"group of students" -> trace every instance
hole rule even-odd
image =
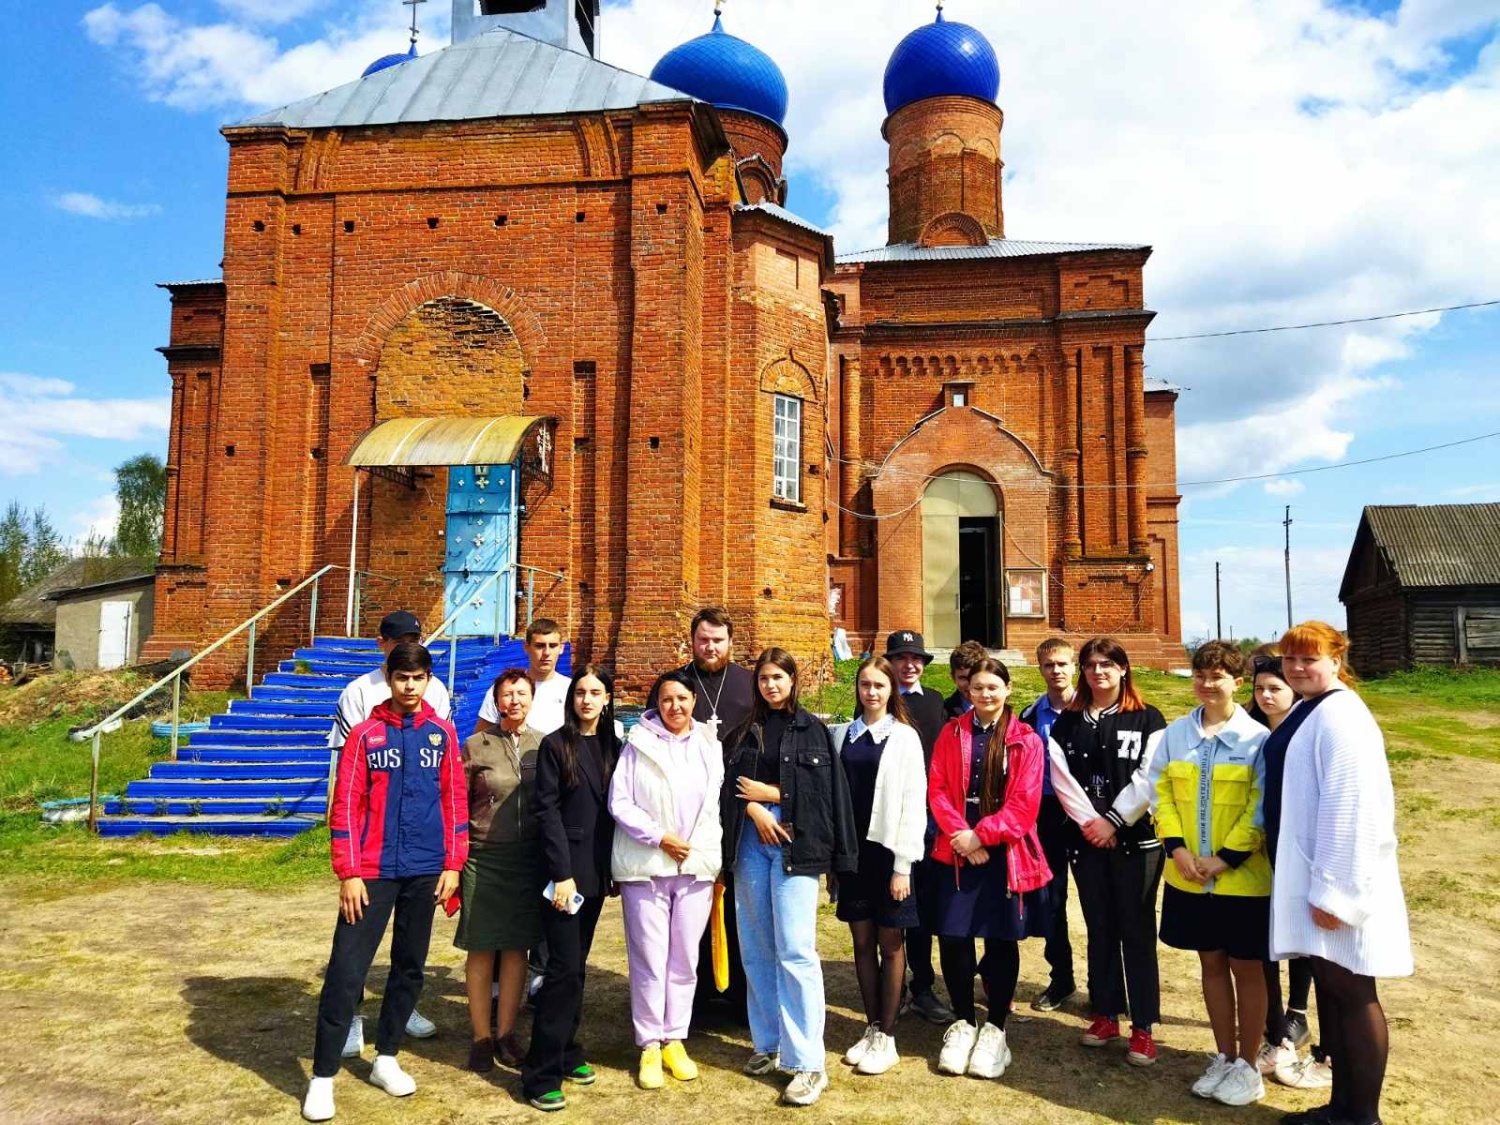
[[[999,1079],[1013,1059],[1006,1028],[1018,984],[1020,940],[1045,937],[1053,978],[1032,1007],[1053,1011],[1075,991],[1064,909],[1070,868],[1088,932],[1089,1048],[1121,1040],[1120,1014],[1132,1021],[1126,1060],[1142,1067],[1156,1061],[1153,1026],[1160,1021],[1156,901],[1165,868],[1161,940],[1197,952],[1217,1051],[1192,1093],[1237,1106],[1263,1097],[1263,1069],[1296,1086],[1330,1083],[1329,1105],[1285,1118],[1289,1125],[1376,1125],[1386,1033],[1373,978],[1411,973],[1411,953],[1395,855],[1394,811],[1381,734],[1349,683],[1344,638],[1320,622],[1296,627],[1255,663],[1254,711],[1233,702],[1247,670],[1239,648],[1213,641],[1194,654],[1193,685],[1201,707],[1171,725],[1139,696],[1122,646],[1094,637],[1074,656],[1065,641],[1046,641],[1037,653],[1048,691],[1020,716],[1010,707],[1010,671],[975,644],[954,652],[955,695],[943,701],[919,682],[930,659],[917,632],[898,631],[857,669],[855,720],[830,728],[799,704],[799,667],[787,651],[767,648],[749,671],[731,662],[732,622],[721,609],[705,609],[692,622],[693,661],[661,676],[628,740],[618,734],[609,672],[587,664],[566,685],[560,726],[544,736],[527,725],[536,685],[530,668],[505,671],[493,686],[494,715],[465,744],[423,695],[432,661],[418,644],[394,643],[384,669],[391,696],[346,734],[329,818],[342,907],[320,1006],[313,1076],[302,1111],[310,1121],[333,1117],[332,1080],[375,949],[394,910],[396,931],[370,1082],[397,1096],[416,1089],[394,1058],[415,1006],[436,903],[460,899],[456,944],[467,951],[473,1070],[519,1065],[526,1101],[549,1112],[596,1078],[579,1041],[588,955],[606,895],[621,895],[641,1088],[699,1077],[686,1048],[710,915],[725,886],[731,963],[742,968],[752,1076],[789,1075],[782,1101],[811,1106],[827,1087],[824,984],[816,937],[822,878],[850,930],[866,1031],[843,1057],[859,1074],[880,1075],[899,1062],[894,1027],[905,1009],[947,1024],[937,1062],[940,1073]],[[524,1052],[515,1037],[530,950],[546,950],[530,1042]],[[1301,965],[1316,984],[1323,1053],[1307,1062],[1295,1054],[1307,1031]],[[930,949],[934,936],[951,1009],[935,998]],[[1292,959],[1292,993],[1282,1009],[1276,960]]]

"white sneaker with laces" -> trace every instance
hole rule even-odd
[[[789,1105],[808,1106],[815,1104],[830,1082],[826,1072],[799,1071],[794,1076],[782,1095],[782,1100]]]
[[[1222,1104],[1233,1106],[1245,1106],[1261,1100],[1265,1097],[1264,1083],[1258,1069],[1241,1059],[1236,1059],[1231,1068],[1213,1092],[1212,1098]]]
[[[1295,1062],[1297,1055],[1295,1049],[1289,1040],[1284,1040],[1278,1045],[1264,1043],[1257,1058],[1257,1071],[1264,1076],[1272,1074],[1279,1068]]]
[[[848,1049],[844,1056],[844,1062],[852,1066],[857,1066],[868,1053],[873,1045],[876,1036],[880,1034],[879,1029],[872,1024],[867,1026],[860,1040]]]
[[[987,1021],[980,1030],[967,1067],[967,1073],[971,1076],[984,1079],[996,1079],[1002,1077],[1011,1061],[1011,1055],[1004,1030]]]
[[[310,1081],[302,1105],[301,1112],[304,1119],[310,1122],[322,1122],[330,1120],[335,1116],[335,1109],[332,1077],[325,1078],[313,1077]]]
[[[395,1055],[376,1055],[369,1078],[370,1083],[394,1097],[405,1097],[415,1093],[417,1088],[415,1080],[401,1068]]]
[[[435,1036],[437,1032],[437,1028],[435,1024],[414,1009],[406,1024],[405,1034],[416,1039],[426,1039]]]
[[[1332,1075],[1331,1066],[1308,1055],[1297,1059],[1285,1066],[1278,1066],[1274,1074],[1275,1081],[1285,1086],[1301,1089],[1324,1089],[1332,1086]]]
[[[965,1020],[956,1020],[945,1031],[937,1068],[942,1073],[953,1075],[963,1075],[967,1070],[970,1058],[974,1048],[978,1032],[974,1025]]]
[[[1207,1099],[1212,1097],[1214,1092],[1233,1068],[1233,1063],[1222,1054],[1217,1054],[1211,1058],[1207,1071],[1191,1086],[1191,1091],[1195,1096]]]
[[[878,1075],[887,1072],[901,1061],[893,1036],[877,1031],[870,1047],[855,1068],[858,1073],[865,1075]]]
[[[341,1058],[353,1058],[361,1056],[364,1046],[364,1041],[362,1029],[362,1018],[357,1015],[353,1018],[344,1046],[341,1051]]]

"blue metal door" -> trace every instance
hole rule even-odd
[[[495,466],[453,466],[449,471],[445,564],[445,616],[460,611],[450,632],[457,636],[512,634],[515,627],[515,564],[517,557],[518,513],[516,501],[517,467],[512,464]],[[485,582],[500,571],[500,579],[485,586]]]

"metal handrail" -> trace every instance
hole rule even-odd
[[[261,620],[308,587],[312,587],[309,616],[309,643],[315,643],[318,611],[319,587],[323,577],[333,571],[350,569],[338,564],[329,564],[317,571],[189,659],[147,687],[125,704],[77,735],[80,740],[92,737],[92,756],[88,823],[91,832],[97,828],[98,782],[101,745],[104,729],[170,682],[173,686],[173,703],[170,745],[171,759],[175,761],[178,754],[182,679],[185,673],[243,632],[249,630],[246,664],[246,696],[252,696],[257,625]],[[354,570],[356,583],[360,575],[384,579],[389,577]]]
[[[494,572],[472,591],[470,597],[476,597],[493,584],[498,585],[500,579],[507,574],[517,570],[528,570],[527,611],[527,624],[532,620],[535,575],[540,573],[563,581],[566,575],[523,564],[511,563]],[[434,630],[423,641],[424,646],[430,646],[432,642],[442,637],[468,606],[460,605]],[[455,682],[456,644],[457,638],[449,636],[447,687],[451,698]],[[498,645],[501,607],[497,589],[496,606],[496,624],[494,640]]]

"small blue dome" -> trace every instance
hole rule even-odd
[[[781,70],[769,56],[749,43],[725,32],[717,15],[712,30],[673,49],[656,64],[650,76],[651,80],[710,103],[721,109],[747,112],[770,120],[779,126],[784,125],[789,99],[787,84]]]
[[[940,8],[936,21],[912,32],[899,43],[889,61],[884,80],[884,97],[888,115],[919,100],[940,96],[968,96],[992,102],[997,100],[1000,84],[1000,69],[993,47],[981,32],[966,24],[945,21]]]
[[[363,72],[361,76],[363,78],[418,57],[415,41],[413,42],[408,52],[384,56],[371,63]]]

